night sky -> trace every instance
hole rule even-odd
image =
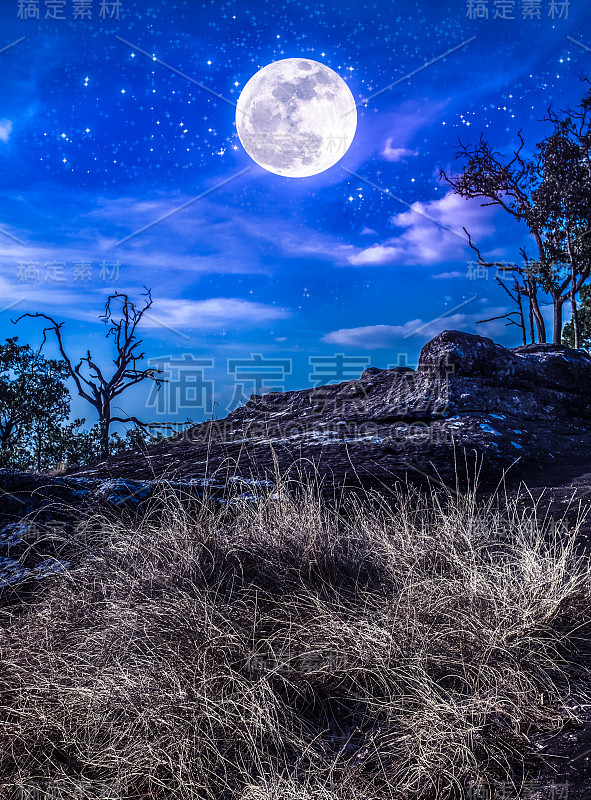
[[[64,339],[73,357],[89,348],[108,365],[104,328],[97,319],[109,294],[118,290],[141,302],[142,286],[149,286],[155,301],[143,328],[146,356],[159,359],[173,381],[172,392],[156,401],[146,385],[121,400],[123,409],[143,416],[202,419],[213,411],[218,417],[256,390],[305,388],[323,381],[357,377],[365,366],[414,365],[424,342],[446,327],[478,332],[511,347],[520,343],[519,331],[500,322],[476,326],[476,321],[508,311],[507,299],[490,274],[475,274],[462,230],[465,225],[485,254],[502,261],[518,258],[520,246],[533,251],[525,230],[510,222],[504,212],[461,200],[439,181],[439,168],[454,169],[458,138],[474,144],[482,131],[501,154],[513,151],[520,127],[530,150],[550,129],[542,120],[550,103],[557,110],[577,103],[586,91],[579,74],[591,75],[591,11],[586,0],[526,2],[331,2],[155,1],[104,3],[99,0],[0,0],[2,79],[0,86],[0,156],[3,178],[0,212],[0,334],[39,346],[42,326],[38,320],[11,324],[20,313],[42,311],[64,322]],[[324,63],[345,79],[359,107],[356,139],[342,160],[325,172],[309,178],[285,178],[267,172],[252,161],[237,138],[234,105],[250,76],[269,63],[298,55]],[[178,399],[178,368],[169,359],[202,373],[209,388],[191,403]],[[80,400],[73,410],[96,421]]]

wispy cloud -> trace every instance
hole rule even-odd
[[[390,157],[391,151],[406,150],[406,155],[419,155],[418,148],[412,146],[413,140],[418,133],[425,135],[425,131],[440,121],[443,115],[450,105],[452,99],[439,99],[426,101],[408,100],[402,102],[392,110],[383,110],[372,119],[371,134],[359,131],[367,151],[374,153],[385,160],[394,161],[405,155],[396,153],[394,158]]]
[[[130,197],[110,201],[102,197],[94,209],[86,215],[88,228],[84,235],[95,236],[95,247],[103,257],[111,259],[119,258],[123,263],[144,269],[163,270],[180,277],[180,272],[230,274],[271,274],[273,267],[268,256],[285,257],[311,257],[341,265],[346,264],[349,255],[355,252],[355,247],[338,236],[304,225],[294,228],[291,218],[272,211],[262,214],[254,215],[232,205],[207,198],[199,201],[199,206],[169,217],[161,224],[119,247],[115,246],[121,238],[155,218],[163,216],[184,202],[184,196],[177,194],[142,200]],[[376,233],[369,228],[364,233]]]
[[[4,143],[8,142],[10,136],[12,132],[13,124],[11,120],[7,119],[0,119],[0,141],[4,142]]]
[[[145,319],[145,327],[156,327],[162,325],[179,329],[200,330],[217,329],[221,327],[242,328],[250,328],[264,325],[270,322],[287,318],[292,315],[289,310],[271,305],[235,298],[218,297],[203,300],[171,299],[160,298]]]
[[[503,308],[489,308],[476,314],[458,313],[433,322],[426,322],[419,318],[408,321],[401,325],[376,325],[336,330],[325,335],[322,342],[348,347],[367,349],[384,349],[391,348],[399,344],[401,339],[410,337],[415,331],[419,331],[416,336],[428,340],[445,330],[462,330],[486,336],[497,336],[505,331],[505,324],[502,319],[478,325],[479,319],[500,315],[506,313],[507,309]]]
[[[128,196],[113,198],[105,196],[79,198],[77,214],[68,215],[69,206],[43,207],[32,198],[26,206],[17,197],[6,215],[10,221],[3,224],[8,238],[0,238],[0,255],[4,275],[17,274],[19,262],[37,264],[43,277],[45,263],[52,261],[60,261],[70,265],[80,261],[92,261],[96,267],[104,260],[108,263],[120,262],[126,281],[139,276],[139,285],[147,281],[160,280],[164,274],[179,290],[194,274],[265,274],[271,270],[261,255],[260,241],[274,241],[274,221],[261,218],[251,227],[246,214],[237,213],[231,205],[206,198],[117,248],[116,243],[132,232],[174,209],[187,198],[180,192],[167,196],[155,196],[146,200]],[[64,233],[63,219],[72,220]],[[14,237],[20,238],[25,244],[18,245]]]
[[[138,299],[143,291],[133,283],[125,282],[108,283],[104,281],[70,281],[58,282],[45,281],[41,269],[39,282],[19,282],[17,273],[0,276],[0,293],[4,305],[17,304],[20,312],[31,311],[42,311],[59,317],[95,323],[99,311],[103,308],[107,295],[116,291],[127,294],[132,298]],[[195,300],[162,296],[162,285],[154,295],[154,306],[144,320],[145,328],[164,327],[189,330],[242,329],[255,328],[277,320],[288,319],[291,315],[290,309],[234,297],[217,297]]]
[[[408,157],[417,156],[419,151],[403,147],[395,147],[392,145],[393,141],[393,137],[389,137],[386,141],[381,153],[385,160],[392,162],[398,162]]]
[[[440,273],[432,275],[432,279],[437,280],[465,278],[467,277],[467,271],[462,272],[455,270]]]
[[[440,199],[424,202],[418,201],[412,204],[411,210],[397,214],[390,219],[394,226],[405,229],[400,235],[349,254],[348,262],[354,266],[393,264],[410,265],[432,265],[449,262],[459,258],[465,259],[468,248],[467,238],[463,240],[462,226],[471,231],[477,241],[490,236],[495,230],[493,219],[495,211],[488,208],[482,208],[478,200],[467,200],[450,191]]]
[[[0,293],[3,305],[18,304],[20,311],[51,311],[55,308],[62,308],[75,309],[78,318],[82,318],[83,310],[86,305],[91,306],[92,300],[86,293],[76,291],[76,287],[56,285],[51,285],[51,291],[48,291],[48,284],[42,282],[34,283],[22,283],[8,277],[0,276]]]

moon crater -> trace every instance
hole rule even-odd
[[[236,122],[239,138],[246,151],[256,163],[271,172],[287,177],[307,177],[324,171],[339,161],[351,145],[356,130],[357,118],[355,101],[347,85],[339,75],[323,64],[309,59],[291,58],[274,62],[257,72],[245,85],[237,105]]]

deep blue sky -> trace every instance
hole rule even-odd
[[[508,223],[503,213],[457,199],[438,180],[438,166],[453,167],[457,139],[474,143],[482,130],[501,153],[513,150],[520,127],[531,147],[549,130],[541,120],[549,104],[559,109],[578,102],[585,91],[578,74],[591,75],[591,52],[569,40],[568,36],[591,48],[591,11],[586,0],[571,0],[567,14],[563,3],[517,1],[505,13],[515,19],[493,18],[503,4],[488,0],[488,19],[470,19],[467,0],[408,2],[285,2],[121,0],[119,18],[101,18],[101,1],[64,0],[63,20],[44,17],[61,2],[0,0],[1,48],[26,37],[1,53],[0,161],[4,180],[0,208],[1,304],[0,335],[40,344],[39,322],[10,323],[24,311],[42,311],[64,321],[64,337],[73,355],[90,348],[106,363],[104,332],[97,318],[108,294],[116,288],[139,300],[143,284],[151,288],[155,304],[143,330],[147,356],[214,360],[205,377],[214,380],[217,416],[223,416],[234,392],[227,360],[261,353],[265,358],[292,359],[292,372],[268,384],[298,389],[312,385],[310,358],[344,353],[380,367],[416,360],[423,344],[444,327],[487,334],[507,345],[519,344],[518,332],[499,323],[476,327],[477,320],[504,312],[507,299],[490,277],[468,278],[471,253],[463,240],[426,219],[425,214],[459,231],[465,225],[485,252],[501,260],[516,258],[521,245],[531,246],[524,231]],[[253,164],[237,138],[232,105],[255,71],[275,60],[301,55],[327,64],[346,80],[356,100],[371,99],[360,111],[355,142],[341,161],[322,175],[301,179],[276,177]],[[248,167],[252,169],[118,247],[117,242]],[[122,401],[123,408],[156,419],[147,386]],[[474,36],[472,42],[372,100],[371,95]],[[139,47],[225,97],[225,103],[139,51]],[[188,408],[179,417],[204,418],[203,409]],[[93,18],[75,19],[75,8],[90,7]],[[539,6],[541,19],[522,19],[528,8]],[[19,19],[19,7],[30,15],[37,4],[40,19]],[[343,171],[352,170],[386,193]],[[95,422],[81,403],[74,408]],[[419,215],[390,195],[416,207]],[[111,265],[120,262],[118,281]],[[350,374],[360,374],[359,360]]]

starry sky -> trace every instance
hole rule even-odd
[[[0,334],[39,346],[42,326],[37,319],[11,323],[21,313],[41,311],[64,322],[64,340],[73,357],[90,349],[107,366],[110,357],[98,317],[110,292],[125,292],[141,303],[142,286],[151,288],[154,303],[142,326],[145,353],[168,369],[174,392],[156,401],[148,386],[139,386],[121,402],[125,411],[149,418],[201,419],[224,414],[255,391],[304,388],[326,381],[357,377],[365,366],[415,365],[423,343],[446,327],[482,333],[510,347],[520,343],[519,331],[499,321],[477,326],[477,321],[508,311],[507,300],[493,276],[475,272],[461,226],[465,226],[486,255],[502,261],[517,258],[520,247],[532,248],[526,232],[499,211],[457,198],[439,179],[439,168],[454,169],[458,139],[475,143],[482,131],[501,154],[513,151],[521,128],[530,151],[549,129],[543,118],[549,105],[558,110],[579,102],[585,90],[579,75],[591,75],[591,11],[586,0],[490,0],[478,3],[465,0],[296,1],[238,0],[121,0],[120,4],[93,0],[0,0],[2,79],[0,86],[0,161],[4,180],[0,197]],[[298,56],[325,63],[345,80],[359,106],[357,132],[350,150],[329,170],[309,178],[286,178],[267,172],[252,161],[237,137],[234,106],[244,85],[259,69],[277,60]],[[184,363],[204,382],[190,403],[177,384]],[[94,420],[81,400],[73,409]]]

